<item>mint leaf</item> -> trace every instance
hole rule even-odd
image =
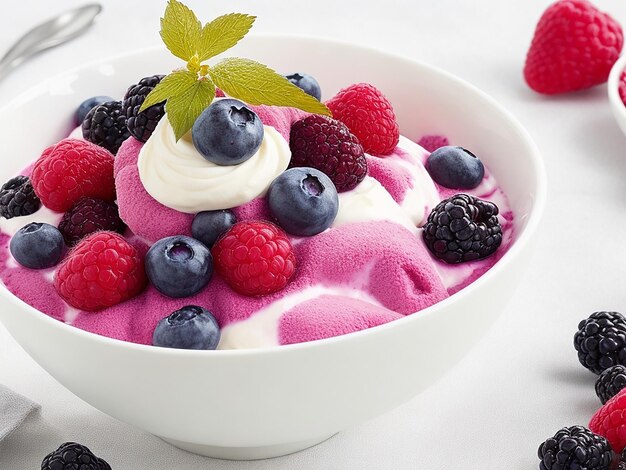
[[[198,48],[199,60],[201,62],[217,55],[229,49],[238,43],[249,31],[257,17],[244,14],[233,13],[221,16],[208,23],[203,27]]]
[[[152,91],[148,95],[139,110],[143,111],[149,107],[167,100],[172,97],[182,94],[189,89],[193,87],[198,80],[197,74],[186,70],[179,70],[171,73],[162,79]]]
[[[226,93],[231,96],[253,105],[263,104],[268,105],[295,107],[307,112],[325,115],[331,115],[330,110],[322,103],[291,83],[285,78],[266,66],[255,61],[241,58],[228,58],[221,61],[209,69],[209,73],[216,86],[220,88]]]
[[[193,11],[181,3],[177,0],[169,0],[163,18],[161,18],[161,29],[160,34],[167,48],[176,56],[186,61],[190,61],[197,52],[197,48],[200,41],[202,26]]]
[[[215,86],[210,80],[202,79],[196,81],[192,86],[179,95],[173,96],[168,99],[166,105],[166,113],[174,131],[175,135],[177,141],[187,133],[192,127],[198,117],[211,103],[215,95]]]

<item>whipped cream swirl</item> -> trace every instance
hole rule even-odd
[[[260,148],[250,159],[238,165],[228,166],[220,166],[206,160],[195,148],[189,133],[177,142],[168,119],[164,117],[160,121],[152,135],[141,149],[138,160],[139,176],[146,191],[156,200],[165,206],[182,212],[195,214],[202,211],[232,208],[246,203],[264,194],[273,180],[287,169],[291,155],[288,143],[273,127],[264,126],[264,136]]]

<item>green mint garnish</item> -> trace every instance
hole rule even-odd
[[[177,0],[169,0],[161,24],[161,36],[166,46],[173,54],[186,62],[186,68],[173,71],[162,80],[146,98],[140,109],[143,110],[155,104],[166,101],[166,111],[177,140],[184,136],[192,127],[198,117],[211,103],[215,97],[216,86],[229,95],[252,105],[266,105],[294,107],[312,113],[330,115],[328,108],[322,103],[297,87],[268,67],[252,60],[240,58],[227,58],[211,66],[202,63],[207,60],[233,47],[248,33],[257,17],[236,13],[223,15],[202,26],[193,11]]]

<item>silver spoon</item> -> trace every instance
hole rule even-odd
[[[65,12],[35,27],[23,35],[7,52],[0,60],[0,80],[31,56],[37,53],[64,43],[80,35],[92,25],[95,18],[102,10],[102,5],[93,3],[85,5],[76,9]]]

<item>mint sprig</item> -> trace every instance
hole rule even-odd
[[[163,79],[146,98],[140,109],[143,110],[155,104],[166,101],[166,111],[177,141],[191,129],[198,116],[212,103],[217,86],[229,95],[253,105],[259,104],[295,107],[311,113],[330,115],[328,108],[318,100],[310,96],[268,67],[252,60],[240,58],[227,58],[210,67],[202,62],[226,51],[238,43],[251,29],[256,17],[244,14],[234,13],[221,16],[203,26],[192,10],[177,0],[169,0],[161,24],[161,37],[172,54],[186,62],[186,67],[172,72]]]

